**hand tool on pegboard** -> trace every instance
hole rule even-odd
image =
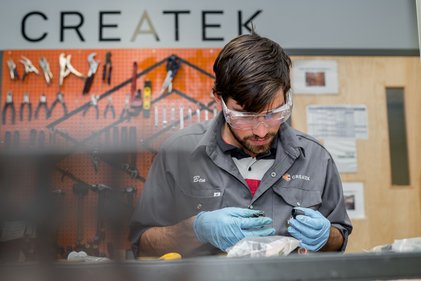
[[[107,247],[108,253],[110,258],[115,259],[122,258],[117,255],[115,249],[127,251],[127,232],[130,219],[131,215],[133,211],[133,203],[136,191],[136,188],[132,186],[121,188],[114,188],[109,197],[107,198],[109,199],[106,217],[106,222],[109,227],[110,232],[109,233],[111,239],[106,239],[108,240]]]
[[[15,130],[13,134],[13,144],[16,148],[17,147],[20,145],[20,132],[17,130]]]
[[[9,149],[11,147],[12,139],[12,135],[10,131],[6,131],[5,133],[4,142],[5,145],[3,146],[7,149]]]
[[[136,60],[134,63],[133,61],[132,68],[131,85],[130,89],[131,99],[132,100],[133,100],[137,90],[137,76],[138,66]]]
[[[50,66],[48,61],[45,57],[41,57],[39,60],[39,64],[41,68],[43,71],[44,77],[46,82],[48,86],[51,84],[53,77],[53,75],[50,69]]]
[[[59,84],[60,88],[63,84],[65,76],[66,77],[71,73],[75,75],[80,78],[85,78],[85,76],[74,68],[71,63],[71,56],[70,54],[66,56],[63,52],[59,56],[60,73],[59,78]]]
[[[40,148],[44,148],[46,143],[46,136],[44,131],[43,130],[39,130],[38,135],[38,145]]]
[[[92,185],[88,183],[79,178],[70,172],[69,169],[62,169],[58,167],[56,167],[56,170],[61,173],[61,181],[63,182],[65,178],[68,178],[72,180],[73,182],[82,184],[88,186],[88,187]]]
[[[104,111],[104,118],[107,118],[107,115],[109,111],[111,112],[112,116],[112,117],[114,120],[116,116],[115,109],[115,108],[112,101],[112,96],[109,96],[108,99],[108,101]]]
[[[92,163],[94,167],[95,173],[98,173],[99,167],[100,158],[99,151],[97,150],[93,150],[90,154],[90,158]]]
[[[52,104],[50,110],[49,108],[49,113],[48,118],[50,118],[55,107],[60,103],[62,107],[64,117],[68,112],[66,104],[64,100],[64,95],[63,93],[59,91],[57,94],[56,98]]]
[[[154,109],[154,126],[155,128],[158,127],[159,123],[159,110],[158,106],[155,106]]]
[[[46,118],[48,119],[50,115],[49,113],[49,109],[47,103],[47,99],[45,95],[46,94],[41,94],[38,105],[37,106],[35,110],[34,118],[37,119],[38,119],[40,110],[43,108],[44,108]]]
[[[193,111],[190,105],[188,109],[188,115],[189,125],[190,127],[193,123]]]
[[[29,139],[29,144],[32,146],[36,145],[37,139],[36,140],[37,135],[37,131],[36,129],[32,129],[30,130]]]
[[[168,92],[172,92],[172,82],[176,74],[180,67],[180,62],[179,58],[175,55],[172,55],[167,58],[167,61],[166,68],[167,72],[166,77],[161,88],[160,95],[164,94],[168,88]]]
[[[162,126],[165,128],[166,127],[168,122],[167,119],[167,108],[165,104],[162,108]]]
[[[170,117],[171,128],[174,129],[176,128],[176,109],[173,103],[171,106],[170,112],[171,110]]]
[[[19,80],[19,76],[16,65],[12,58],[9,58],[7,62],[9,70],[10,79],[13,80]]]
[[[5,125],[6,123],[7,113],[10,109],[11,119],[11,123],[14,124],[15,122],[15,116],[16,112],[13,100],[13,95],[11,91],[9,91],[6,96],[6,99],[5,104],[2,111],[2,124]]]
[[[92,106],[95,110],[96,114],[96,119],[99,119],[99,113],[98,104],[99,96],[95,95],[91,95],[91,97],[90,101],[89,106],[87,106],[84,110],[82,115],[85,116],[86,114]]]
[[[54,130],[49,130],[49,145],[51,145],[52,146],[57,144],[57,132]]]
[[[112,53],[110,52],[106,52],[105,58],[105,62],[103,66],[102,79],[103,82],[105,83],[105,82],[109,85],[111,84],[112,68],[112,63],[111,59]]]
[[[197,117],[196,121],[198,121],[195,123],[200,123],[201,121],[201,114],[200,105],[198,105],[198,107],[196,109],[196,119]]]
[[[97,212],[96,217],[97,219],[95,237],[89,242],[88,242],[92,251],[93,255],[98,256],[103,256],[105,255],[99,252],[99,246],[102,241],[104,241],[105,237],[104,212],[105,214],[105,203],[106,197],[108,192],[111,191],[111,187],[104,184],[94,184],[89,189],[97,193]]]
[[[130,109],[130,95],[126,95],[125,97],[123,109],[120,115],[120,120],[125,120],[126,118],[129,122],[132,116]]]
[[[132,211],[132,207],[127,201],[130,196],[134,197],[133,193],[137,190],[133,187],[128,187],[126,188],[112,188],[111,192],[108,192],[106,201],[107,205],[104,211],[104,221],[107,226],[107,242],[108,240],[107,246],[108,256],[113,259],[119,259],[118,253],[116,250],[120,251],[127,248],[127,231],[128,225]],[[119,184],[114,185],[118,186]]]
[[[185,105],[181,104],[179,110],[179,122],[180,122],[179,126],[180,130],[184,128],[184,106]]]
[[[96,53],[92,53],[88,55],[88,61],[90,66],[89,69],[87,77],[86,77],[82,93],[84,95],[88,94],[92,86],[93,81],[100,62],[95,60]]]
[[[28,116],[27,121],[31,121],[32,117],[32,104],[29,99],[29,93],[27,92],[25,92],[23,96],[23,100],[20,106],[20,113],[19,111],[20,117],[20,121],[23,121],[25,107],[29,108],[28,109]]]
[[[86,246],[84,242],[84,218],[85,220],[84,213],[84,200],[86,195],[88,194],[90,186],[86,184],[78,182],[73,185],[73,192],[77,197],[77,226],[76,245],[76,249],[81,250],[87,248],[84,246]]]
[[[204,111],[205,113],[205,121],[208,121],[209,119],[209,111],[205,109]]]
[[[142,101],[141,90],[137,88],[137,75],[138,67],[137,62],[133,62],[132,76],[131,80],[130,103],[130,109],[127,113],[131,116],[129,118],[132,116],[137,116],[142,108]]]
[[[59,235],[59,231],[62,219],[62,213],[65,207],[64,202],[65,193],[62,188],[57,188],[53,190],[52,189],[51,194],[53,195],[52,202],[53,208],[52,206],[53,211],[52,222],[53,235],[55,239],[55,250],[56,258],[59,259],[65,259],[66,257],[66,252],[63,246],[58,244]]]
[[[129,129],[128,142],[128,146],[130,150],[128,157],[129,160],[127,164],[124,165],[124,167],[132,178],[136,178],[139,174],[139,172],[137,168],[137,128],[133,126],[132,125]]]
[[[127,196],[127,203],[129,207],[130,210],[132,211],[134,207],[133,203],[135,194],[137,190],[135,187],[129,186],[130,187],[123,188],[122,192]]]
[[[150,114],[151,103],[152,95],[152,82],[149,80],[145,80],[144,82],[143,95],[143,99],[142,103],[143,107],[143,117],[148,118],[149,118]]]
[[[28,74],[33,73],[34,73],[37,75],[39,75],[39,71],[38,70],[27,57],[23,56],[20,57],[23,58],[19,61],[24,65],[24,73],[22,77],[22,81],[24,81]]]

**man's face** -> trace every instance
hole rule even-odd
[[[284,104],[284,98],[283,91],[280,90],[273,102],[269,103],[262,112],[255,114],[262,114],[262,116],[255,119],[256,120],[254,124],[248,128],[239,128],[225,123],[225,126],[223,134],[223,139],[227,142],[243,149],[252,156],[266,152],[270,149],[281,125],[280,123],[275,123],[267,122],[263,116],[266,112],[270,112],[271,110],[279,107]],[[230,98],[226,103],[226,107],[230,110],[241,112],[244,112],[243,108],[234,100]]]

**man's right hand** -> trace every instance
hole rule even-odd
[[[228,248],[233,246],[242,239],[246,237],[266,236],[275,235],[275,229],[273,228],[263,227],[272,224],[272,218],[261,216],[262,212],[257,210],[252,210],[244,208],[238,208],[230,207],[212,211],[199,213],[194,220],[193,227],[195,233],[198,240],[205,243],[209,243],[218,248],[224,251]]]

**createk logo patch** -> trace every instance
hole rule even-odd
[[[301,174],[292,175],[291,177],[291,175],[287,173],[283,175],[282,178],[283,179],[286,181],[294,180],[298,179],[301,180],[310,181],[310,177],[305,175],[299,175]]]
[[[282,176],[282,180],[283,179],[286,181],[290,181],[291,180],[291,176],[289,174],[285,174]]]

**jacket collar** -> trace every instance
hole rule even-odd
[[[295,159],[301,154],[305,155],[304,148],[301,144],[296,134],[295,130],[290,127],[287,123],[283,123],[278,133],[277,144],[275,144],[276,150],[276,158],[280,160],[281,154],[285,154],[292,158]],[[225,149],[218,146],[218,135],[220,139],[225,121],[222,113],[220,112],[210,123],[208,128],[203,136],[195,148],[194,151],[198,150],[201,147],[205,147],[207,154],[210,156],[218,150],[222,153]]]

